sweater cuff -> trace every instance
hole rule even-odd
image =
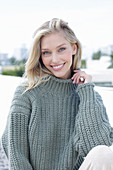
[[[88,100],[92,99],[93,96],[94,98],[94,85],[95,87],[94,83],[90,82],[92,83],[87,83],[79,85],[77,88],[76,92],[78,93],[81,100],[85,100],[88,99],[86,100],[90,99]]]

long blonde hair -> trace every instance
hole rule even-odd
[[[80,68],[81,60],[81,45],[79,41],[73,31],[68,25],[69,24],[60,19],[55,18],[50,21],[45,22],[44,24],[35,31],[34,35],[33,39],[34,38],[31,50],[30,55],[26,63],[25,68],[25,77],[27,77],[28,81],[28,86],[27,90],[32,89],[32,88],[37,86],[42,80],[42,76],[43,77],[48,74],[53,74],[48,70],[47,70],[43,63],[41,59],[41,49],[40,45],[42,37],[43,37],[54,32],[63,30],[66,40],[72,44],[72,45],[76,43],[77,47],[77,53],[74,55],[73,56],[72,70]],[[38,80],[37,82],[35,81]]]

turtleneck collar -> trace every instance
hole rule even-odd
[[[72,93],[74,90],[75,92],[75,90],[77,86],[77,84],[73,84],[73,81],[70,79],[60,79],[52,75],[48,75],[44,77],[43,78],[44,81],[39,84],[38,87],[42,89],[40,90],[44,92],[49,92],[59,94],[57,93],[61,94],[61,93],[65,94]]]

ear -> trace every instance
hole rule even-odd
[[[77,44],[74,44],[72,45],[73,53],[71,54],[75,55],[77,51]]]

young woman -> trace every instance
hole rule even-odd
[[[81,46],[79,41],[72,30],[67,23],[59,19],[53,19],[45,23],[35,32],[33,43],[30,56],[26,64],[26,69],[25,74],[28,80],[16,89],[12,102],[9,114],[6,128],[2,137],[2,145],[9,160],[9,165],[11,170],[86,170],[98,170],[113,169],[113,154],[109,147],[113,141],[113,130],[109,123],[109,122],[104,105],[100,96],[94,89],[94,85],[91,81],[91,76],[80,70],[81,52]]]

